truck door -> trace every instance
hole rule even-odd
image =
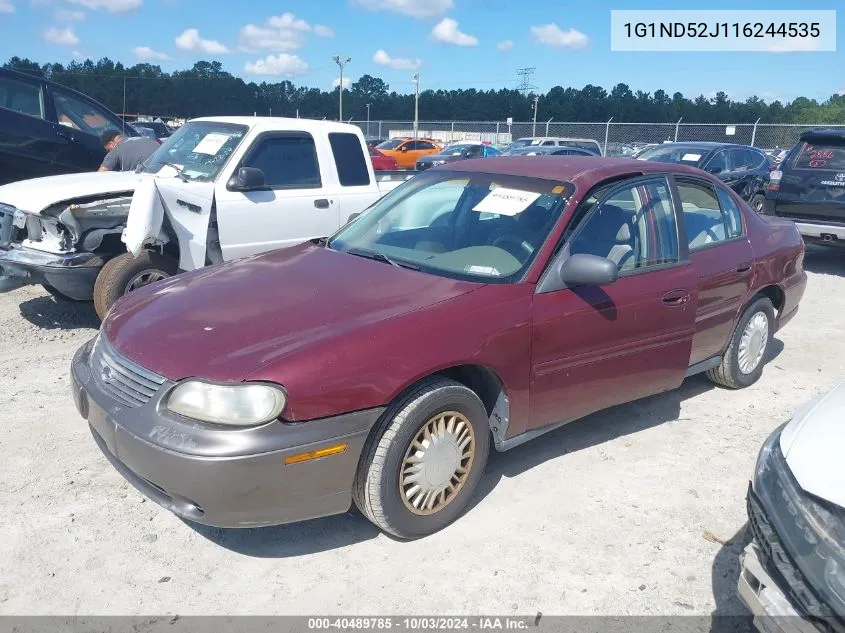
[[[266,187],[249,191],[233,191],[228,183],[221,179],[215,185],[216,214],[223,260],[230,260],[258,253],[299,244],[312,238],[330,235],[338,227],[340,215],[337,194],[336,178],[331,165],[322,164],[318,157],[331,151],[325,138],[316,140],[311,134],[303,131],[262,132],[232,173],[237,174],[239,167],[251,167],[263,171]]]

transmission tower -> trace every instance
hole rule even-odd
[[[518,90],[525,95],[529,94],[532,91],[537,89],[537,86],[532,83],[535,70],[536,72],[536,67],[527,67],[525,68],[521,68],[517,70],[517,74],[520,78]]]

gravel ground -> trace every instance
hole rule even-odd
[[[811,277],[799,316],[777,336],[773,358],[758,385],[738,393],[719,389],[700,377],[687,380],[679,390],[594,415],[504,454],[493,454],[474,506],[465,517],[439,534],[410,544],[393,541],[353,514],[276,528],[240,531],[193,528],[141,496],[118,475],[99,452],[70,398],[67,375],[72,352],[95,332],[97,321],[90,304],[57,303],[39,288],[23,288],[0,294],[0,514],[0,614],[484,614],[743,614],[735,591],[739,553],[746,542],[744,496],[759,445],[800,403],[834,385],[845,373],[845,252],[810,249],[805,262]]]

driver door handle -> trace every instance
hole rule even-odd
[[[674,290],[676,291],[671,291],[662,296],[662,300],[663,304],[672,307],[685,305],[691,298],[689,293],[685,290]]]
[[[316,199],[314,202],[314,206],[319,209],[325,209],[329,208],[330,204],[330,203],[328,199]]]

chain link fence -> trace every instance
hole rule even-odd
[[[506,145],[519,138],[537,136],[544,136],[593,139],[599,142],[609,156],[628,153],[635,147],[669,141],[707,141],[751,145],[763,149],[789,149],[798,141],[801,134],[812,129],[825,128],[845,129],[845,124],[816,125],[768,124],[721,124],[669,123],[587,123],[546,121],[540,122],[514,122],[509,125],[505,122],[453,121],[419,121],[416,135],[444,142],[469,141],[485,141],[498,145]],[[385,138],[415,135],[414,121],[379,121],[349,121],[361,128],[366,137]]]

